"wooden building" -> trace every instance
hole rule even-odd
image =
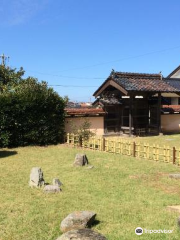
[[[102,107],[106,113],[104,117],[104,134],[113,134],[128,133],[129,135],[158,134],[162,131],[161,122],[161,114],[164,114],[162,104],[166,106],[163,108],[169,107],[169,99],[179,99],[180,91],[180,67],[177,67],[167,78],[163,78],[162,73],[156,74],[130,73],[124,72],[116,72],[113,70],[110,75],[102,85],[95,91],[94,95],[97,100],[93,103],[94,107]],[[178,106],[179,100],[176,106]]]

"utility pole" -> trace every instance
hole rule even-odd
[[[9,56],[5,56],[3,53],[1,56],[0,54],[0,59],[1,57],[2,61],[1,65],[5,67],[6,63],[6,60],[9,60],[10,57]]]

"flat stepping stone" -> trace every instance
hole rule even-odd
[[[180,205],[177,205],[173,206],[168,206],[167,209],[171,211],[180,212]]]
[[[78,230],[72,230],[68,232],[67,232],[57,239],[58,240],[107,240],[107,238],[102,235],[101,234],[94,231],[90,229],[82,229]]]
[[[169,174],[169,177],[172,178],[176,179],[180,179],[180,174]]]
[[[43,190],[45,193],[58,193],[62,190],[58,187],[60,186],[54,185],[46,185]]]
[[[60,227],[60,228],[62,232],[66,232],[72,230],[85,229],[83,228],[89,227],[91,226],[95,219],[96,215],[96,213],[89,211],[77,211],[70,214],[61,222]]]

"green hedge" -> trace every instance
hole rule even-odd
[[[65,106],[64,99],[59,96],[53,89],[47,87],[46,83],[38,83],[37,81],[30,79],[30,80],[22,82],[17,88],[10,92],[2,93],[0,95],[0,147],[13,147],[31,145],[39,145],[56,144],[63,141],[64,133],[64,108]]]

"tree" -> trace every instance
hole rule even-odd
[[[12,69],[3,65],[0,65],[0,93],[7,92],[11,90],[16,86],[22,81],[22,78],[25,72],[21,66],[20,70],[16,71],[16,67],[15,69]]]
[[[91,137],[95,135],[95,133],[90,130],[91,124],[91,123],[88,118],[87,120],[86,118],[84,119],[83,119],[82,123],[77,126],[77,125],[72,122],[71,123],[71,129],[72,133],[73,133],[78,136],[80,146],[82,146],[82,142],[84,141],[85,142]]]
[[[5,69],[0,68],[3,73],[1,76],[0,111],[0,146],[3,147],[7,146],[7,147],[31,145],[39,145],[56,144],[64,140],[64,111],[65,103],[64,99],[57,94],[52,88],[49,88],[46,82],[40,82],[35,78],[30,77],[23,79],[24,70],[22,68],[17,73],[15,69]]]

